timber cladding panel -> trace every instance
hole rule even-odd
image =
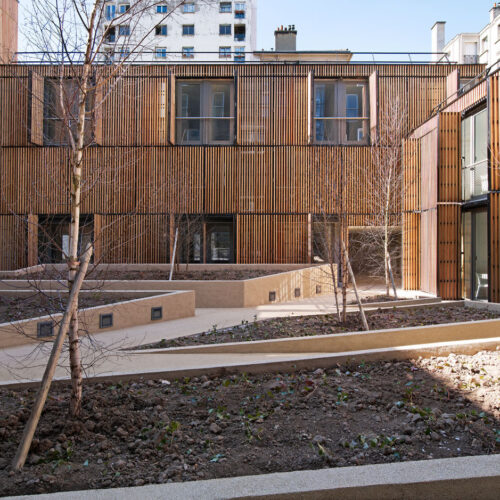
[[[439,156],[438,179],[438,290],[441,297],[445,299],[458,299],[462,297],[461,288],[461,258],[460,254],[461,214],[461,144],[460,140],[461,120],[459,113],[445,113],[439,114]]]
[[[27,218],[21,215],[0,215],[0,270],[13,270],[27,266],[27,230],[26,226]]]
[[[490,78],[489,87],[490,149],[490,191],[489,198],[490,206],[489,210],[490,240],[489,250],[490,256],[490,269],[489,286],[490,300],[494,302],[500,302],[500,75],[497,73]]]

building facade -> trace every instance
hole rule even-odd
[[[242,62],[253,60],[252,54],[256,47],[257,15],[257,0],[226,1],[204,0],[190,0],[178,6],[179,2],[167,0],[163,3],[154,1],[144,12],[144,1],[140,6],[140,12],[134,11],[134,0],[114,0],[104,3],[104,14],[100,27],[106,35],[102,51],[106,57],[116,58],[132,53],[132,59],[137,63],[157,63],[178,61],[189,62]]]
[[[490,11],[490,22],[478,33],[462,33],[458,34],[447,43],[445,41],[445,22],[436,22],[432,29],[432,44],[433,60],[438,61],[444,57],[438,53],[445,53],[449,61],[461,64],[484,64],[489,67],[495,64],[500,58],[500,6],[496,2]]]
[[[89,116],[82,205],[82,242],[94,240],[96,261],[112,263],[167,263],[171,259],[174,227],[189,228],[188,242],[181,250],[181,261],[206,263],[312,263],[321,261],[318,224],[326,215],[332,238],[338,239],[340,217],[352,232],[370,226],[374,213],[374,182],[378,174],[373,161],[378,139],[386,134],[386,117],[395,101],[404,102],[403,144],[394,142],[394,148],[402,148],[406,187],[402,205],[402,222],[403,276],[405,287],[426,290],[450,299],[466,296],[500,301],[498,180],[491,168],[498,149],[498,82],[493,75],[456,99],[461,79],[470,80],[485,71],[482,65],[414,64],[266,64],[254,65],[131,65],[124,76],[108,78],[109,66],[95,67],[96,78],[106,82],[104,106]],[[0,269],[6,270],[63,260],[69,219],[68,148],[58,123],[57,102],[50,86],[60,82],[58,66],[0,66],[0,195]],[[487,238],[488,257],[478,253],[484,244],[470,243],[473,233]],[[486,114],[480,106],[489,106],[487,144],[484,140]],[[66,93],[70,93],[72,79],[68,77]],[[485,151],[493,151],[485,163]]]

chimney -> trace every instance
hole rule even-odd
[[[296,44],[297,32],[294,25],[291,25],[287,27],[282,26],[277,28],[275,32],[275,52],[296,52]]]
[[[431,30],[432,38],[432,47],[431,52],[433,53],[432,57],[432,61],[436,62],[440,60],[442,56],[435,53],[443,52],[445,45],[445,26],[446,22],[441,21],[435,23]]]
[[[493,22],[496,17],[500,15],[500,4],[497,3],[496,2],[490,10],[490,22]]]

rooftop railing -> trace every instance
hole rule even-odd
[[[347,50],[329,51],[298,51],[296,61],[293,57],[294,52],[276,52],[271,50],[265,51],[230,52],[231,55],[247,55],[245,64],[258,64],[273,63],[269,58],[276,53],[276,61],[285,63],[282,59],[283,55],[287,56],[286,63],[295,64],[407,64],[411,64],[457,65],[457,61],[451,61],[446,53],[420,52],[351,52]],[[82,64],[84,57],[84,52],[75,52],[67,53],[50,51],[45,52],[29,51],[16,52],[15,63],[20,64]],[[155,56],[156,50],[143,50],[141,51],[131,51],[127,59],[130,63],[143,64],[166,64],[182,61],[182,51],[167,51],[166,58],[159,62]],[[227,64],[227,61],[221,63],[218,51],[194,51],[193,55],[195,60],[200,56],[199,61],[210,64]],[[116,46],[113,50],[101,51],[96,58],[99,62],[111,62],[120,59],[119,54],[123,52],[123,47]],[[351,56],[350,60],[346,61],[338,60],[332,61],[327,55]],[[303,59],[309,53],[315,56],[313,60],[308,61]],[[259,54],[266,55],[266,60],[262,61],[257,58]],[[323,54],[326,60],[321,60],[318,56]],[[249,56],[256,56],[252,60]]]

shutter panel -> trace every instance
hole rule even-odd
[[[446,92],[447,102],[450,102],[456,98],[458,94],[459,84],[459,70],[457,69],[451,73],[447,76],[446,85]]]
[[[27,235],[28,259],[27,266],[30,267],[38,265],[38,215],[29,214],[27,218]]]
[[[30,139],[33,144],[43,146],[43,128],[44,106],[44,78],[39,74],[32,72],[31,75],[31,116]]]
[[[370,110],[370,131],[371,139],[372,143],[376,143],[378,139],[378,72],[374,71],[369,78],[369,88]]]
[[[176,119],[175,121],[176,113],[176,78],[174,73],[170,73],[169,78],[169,93],[170,97],[169,101],[170,121],[169,131],[170,141],[171,144],[175,144],[176,128]]]
[[[308,144],[313,144],[314,134],[313,132],[314,124],[313,114],[314,110],[314,76],[312,70],[308,74],[308,83],[307,81],[308,89],[308,110],[307,108],[308,116]]]
[[[103,106],[104,108],[103,97],[104,94],[103,89],[103,84],[97,84],[95,89],[94,100],[94,142],[98,145],[104,145],[103,138]]]

